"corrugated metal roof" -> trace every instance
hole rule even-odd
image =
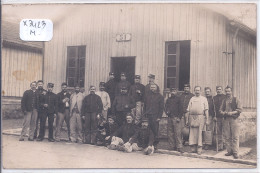
[[[38,42],[24,41],[20,39],[19,32],[19,23],[13,23],[6,21],[3,20],[1,25],[2,35],[2,40],[7,42],[10,43],[14,43],[16,45],[22,45],[28,47],[36,48],[41,49],[43,49],[43,42]]]

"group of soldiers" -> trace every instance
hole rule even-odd
[[[226,96],[222,93],[224,89],[220,86],[216,87],[217,95],[213,97],[209,87],[204,88],[206,97],[201,96],[201,87],[197,86],[194,89],[195,95],[190,92],[190,86],[186,83],[184,87],[184,91],[180,96],[177,88],[171,88],[170,96],[164,105],[164,98],[160,93],[159,87],[155,82],[155,75],[151,74],[148,77],[150,82],[145,86],[141,83],[141,75],[135,75],[135,83],[132,85],[127,81],[125,73],[121,73],[119,82],[116,82],[114,72],[109,72],[109,81],[99,83],[99,91],[96,91],[96,86],[90,86],[88,94],[81,92],[79,85],[76,85],[72,93],[68,91],[66,82],[61,84],[61,93],[55,94],[52,92],[54,85],[53,83],[48,83],[47,90],[43,89],[44,81],[32,82],[30,86],[32,88],[24,92],[21,103],[22,110],[25,116],[21,136],[19,140],[23,141],[29,127],[29,141],[35,140],[40,141],[44,140],[46,121],[48,117],[48,140],[52,142],[61,140],[61,131],[64,121],[66,122],[69,141],[74,142],[96,145],[102,145],[106,146],[110,149],[115,149],[127,152],[138,151],[144,151],[144,153],[150,155],[156,150],[159,142],[158,133],[160,121],[164,111],[168,117],[168,138],[170,149],[183,153],[183,142],[185,139],[182,133],[183,128],[189,128],[187,143],[199,154],[201,154],[202,148],[209,149],[213,139],[202,141],[202,131],[213,131],[217,129],[218,138],[217,139],[218,149],[223,150],[226,146],[228,153],[225,155],[233,155],[235,159],[238,157],[239,137],[237,118],[241,112],[241,106],[239,100],[232,96],[232,87],[225,87]],[[56,123],[55,138],[53,132],[53,125],[56,116]],[[40,129],[37,128],[40,122]]]

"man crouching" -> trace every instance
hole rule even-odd
[[[126,148],[126,152],[137,151],[143,151],[145,155],[150,155],[154,153],[154,148],[153,144],[154,140],[154,135],[149,125],[149,123],[148,119],[144,118],[142,120],[141,127],[140,129],[136,131],[135,135],[130,139],[129,144],[127,142],[125,145],[130,147]]]
[[[111,143],[108,147],[109,149],[114,150],[126,150],[124,149],[128,146],[125,144],[129,144],[129,142],[131,139],[135,134],[137,130],[137,128],[133,122],[133,118],[130,112],[126,116],[126,122],[128,122],[124,125],[123,125],[112,134]]]

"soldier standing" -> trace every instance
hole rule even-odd
[[[112,106],[111,105],[109,94],[103,89],[105,89],[104,84],[105,84],[104,82],[100,82],[99,87],[99,91],[96,92],[96,95],[100,96],[100,97],[102,101],[103,106],[102,113],[103,117],[107,120],[108,109]]]
[[[80,88],[79,85],[76,85],[75,88],[75,92],[71,95],[70,100],[70,130],[71,142],[82,142],[82,125],[81,114],[82,102],[84,98],[84,95],[80,92]]]
[[[105,90],[109,95],[110,99],[110,103],[113,103],[115,96],[115,89],[117,84],[114,78],[115,78],[114,74],[115,73],[111,72],[109,74],[109,81],[104,84],[105,88]]]
[[[103,107],[102,101],[100,97],[94,93],[96,89],[95,86],[90,86],[90,94],[85,97],[82,102],[81,115],[83,120],[84,119],[85,120],[84,131],[84,139],[85,139],[84,143],[96,145],[96,135],[98,128],[98,116],[101,116],[102,111]]]
[[[126,91],[129,91],[131,84],[127,81],[126,76],[124,72],[122,72],[120,76],[122,76],[120,78],[121,80],[120,81],[116,86],[115,95],[117,96],[121,94],[120,90],[121,90],[122,87],[124,87],[128,90]]]
[[[129,95],[134,98],[135,102],[135,120],[134,120],[136,125],[140,124],[142,122],[140,122],[142,118],[143,108],[144,98],[145,91],[145,87],[142,83],[141,85],[141,79],[140,75],[135,75],[135,84],[130,87]]]
[[[225,146],[223,136],[223,117],[220,113],[220,107],[223,101],[226,97],[223,93],[223,89],[222,86],[217,86],[216,89],[217,95],[213,97],[214,102],[215,106],[215,110],[217,119],[214,120],[217,121],[217,127],[214,129],[217,129],[217,133],[218,137],[217,136],[218,142],[218,150],[221,151],[225,149]]]
[[[241,111],[242,113],[242,107],[239,100],[236,97],[232,96],[232,88],[228,86],[225,89],[226,94],[226,98],[223,101],[220,108],[220,114],[222,114],[224,118],[223,127],[224,125],[224,135],[227,152],[224,156],[229,156],[233,155],[234,159],[238,159],[239,145],[239,123],[238,116],[239,118]]]
[[[116,97],[113,103],[112,108],[112,112],[116,117],[116,122],[119,126],[123,125],[126,119],[126,114],[130,112],[133,107],[134,109],[135,104],[133,98],[129,96],[128,97],[127,91],[128,91],[126,87],[122,87],[121,90],[121,94],[117,96]]]
[[[183,119],[181,120],[184,125],[186,121],[186,119],[189,117],[185,117],[187,110],[187,109],[190,99],[195,95],[191,93],[190,90],[190,85],[188,84],[184,84],[184,91],[181,95],[180,97],[181,105],[181,112],[180,112],[182,115]],[[189,139],[187,139],[183,138],[183,141],[184,145],[186,141],[187,142],[187,144]]]
[[[19,141],[24,141],[24,139],[29,127],[29,136],[28,141],[33,141],[35,129],[36,127],[36,122],[38,114],[37,109],[38,111],[39,100],[38,91],[37,93],[36,87],[36,83],[35,81],[30,84],[31,89],[24,92],[21,102],[21,108],[24,114],[24,118],[23,127],[21,133],[21,135]]]
[[[145,97],[152,93],[150,89],[152,84],[155,84],[157,86],[157,90],[156,90],[159,94],[160,90],[160,89],[158,85],[154,82],[155,80],[155,75],[151,74],[148,75],[148,79],[149,83],[145,86]]]
[[[47,92],[43,97],[44,102],[42,103],[44,108],[46,109],[46,114],[42,114],[40,122],[40,132],[39,136],[37,140],[40,141],[41,141],[44,139],[45,133],[45,127],[47,116],[48,118],[48,127],[49,131],[48,138],[49,142],[53,142],[55,141],[53,138],[53,124],[55,115],[57,112],[57,95],[52,92],[53,90],[54,84],[52,83],[48,83],[47,88]]]
[[[64,81],[61,86],[62,91],[61,92],[57,94],[57,109],[58,113],[56,121],[57,122],[56,133],[55,135],[56,141],[60,141],[61,130],[64,120],[65,120],[67,126],[68,134],[68,138],[70,141],[70,117],[69,106],[70,96],[71,96],[69,92],[67,92],[67,85]]]
[[[171,88],[171,95],[166,101],[165,107],[165,111],[168,116],[168,141],[170,145],[172,150],[176,150],[182,153],[183,153],[183,148],[182,144],[181,131],[182,129],[181,124],[182,114],[180,113],[181,108],[180,99],[177,95],[177,88]]]
[[[150,126],[154,134],[155,139],[154,144],[153,143],[155,149],[157,149],[157,146],[159,142],[158,138],[159,122],[161,119],[163,113],[164,107],[164,100],[163,96],[159,93],[156,91],[158,91],[157,86],[156,84],[151,84],[150,86],[151,94],[147,95],[146,96],[144,104],[144,110],[145,114],[149,121]]]
[[[39,106],[37,119],[36,123],[36,127],[34,135],[34,139],[36,139],[38,136],[39,135],[38,132],[40,122],[40,118],[41,116],[44,112],[43,106],[42,108],[40,105],[40,99],[39,102]],[[44,95],[48,92],[44,89],[43,88],[44,83],[43,80],[38,80],[37,85],[37,90],[39,95],[39,99],[42,95]]]

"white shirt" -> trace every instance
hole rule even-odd
[[[194,96],[190,99],[189,104],[187,110],[190,114],[195,115],[203,115],[205,110],[208,110],[208,102],[206,97],[202,96],[196,97],[198,96]]]
[[[109,110],[107,109],[111,107],[110,98],[107,92],[103,91],[98,91],[94,93],[101,97],[102,102],[103,106],[103,110]]]

